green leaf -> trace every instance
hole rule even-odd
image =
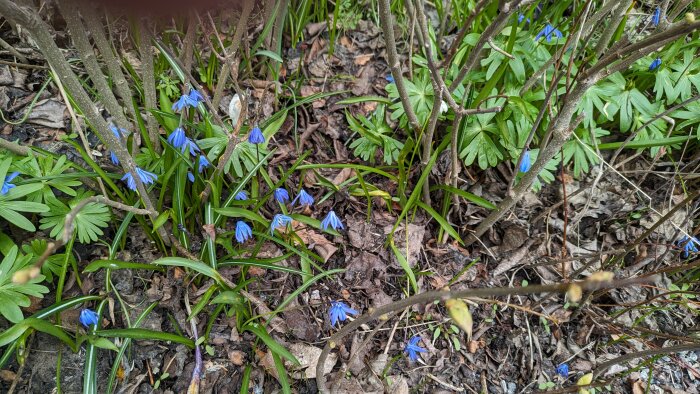
[[[0,333],[0,347],[1,347],[13,342],[21,336],[27,329],[33,329],[53,336],[60,340],[70,347],[75,353],[77,350],[77,346],[68,334],[60,328],[44,320],[32,317],[23,320],[13,325],[8,329]]]
[[[436,211],[431,207],[422,202],[423,201],[417,200],[416,204],[430,214],[440,225],[446,232],[456,240],[462,244],[463,242],[454,228],[449,224],[445,218],[444,218]]]
[[[300,364],[298,360],[285,348],[274,340],[262,326],[257,323],[251,323],[245,325],[241,331],[249,331],[253,333],[260,338],[271,351],[282,357],[283,357],[291,362],[295,365],[299,366]]]
[[[96,260],[85,267],[86,268],[82,271],[88,273],[95,272],[101,269],[109,269],[113,270],[126,269],[141,269],[159,271],[163,272],[166,270],[162,267],[154,266],[153,264],[149,264],[132,262],[128,262],[117,260]]]
[[[152,264],[166,266],[176,266],[190,269],[206,276],[216,281],[221,287],[227,288],[231,286],[216,270],[200,261],[195,261],[177,257],[165,257],[152,262]]]
[[[32,255],[21,255],[17,246],[13,246],[0,264],[0,312],[5,318],[14,323],[21,321],[24,317],[20,307],[28,307],[30,304],[29,296],[42,298],[42,294],[48,293],[49,289],[39,283],[43,281],[45,277],[43,275],[39,275],[25,283],[13,283],[12,278],[15,273],[31,266]]]
[[[194,348],[194,343],[191,339],[175,334],[139,328],[128,328],[124,329],[97,330],[96,335],[107,338],[129,338],[139,340],[149,340],[170,342],[179,343],[187,346],[190,348]]]
[[[255,56],[266,56],[280,63],[283,63],[283,59],[276,53],[268,50],[260,50],[255,53]]]
[[[431,187],[431,191],[439,189],[447,191],[447,192],[456,194],[468,200],[481,207],[489,209],[497,209],[497,206],[485,199],[469,192],[446,185],[436,185]]]

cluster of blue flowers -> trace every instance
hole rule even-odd
[[[8,193],[10,189],[12,189],[16,187],[17,186],[11,183],[10,182],[19,175],[19,172],[14,172],[7,175],[6,175],[2,183],[2,185],[0,191],[0,195],[4,195]]]

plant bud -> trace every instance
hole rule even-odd
[[[30,279],[30,274],[29,270],[25,269],[23,269],[14,273],[12,278],[12,282],[16,284],[23,284],[27,283]]]
[[[614,278],[614,274],[613,272],[605,271],[597,271],[590,275],[587,279],[588,281],[593,282],[611,282]]]
[[[574,283],[570,284],[566,294],[567,297],[570,302],[577,303],[581,300],[582,296],[582,287],[577,284]]]
[[[690,12],[689,12],[685,14],[685,18],[686,22],[691,23],[695,22],[695,17],[694,13]]]
[[[457,299],[447,299],[445,303],[449,313],[455,324],[463,330],[467,335],[468,341],[471,341],[473,325],[473,321],[472,316],[467,305],[464,301]]]
[[[241,112],[242,108],[242,104],[240,96],[236,93],[232,98],[228,110],[230,119],[234,128],[237,126],[238,122]]]

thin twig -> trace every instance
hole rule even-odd
[[[379,10],[380,24],[384,34],[387,52],[387,58],[394,81],[410,126],[417,135],[420,132],[422,127],[416,115],[410,102],[405,82],[404,82],[396,46],[391,10],[390,0],[379,0]]]

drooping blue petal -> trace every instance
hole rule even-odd
[[[181,151],[184,155],[188,149],[191,156],[193,156],[200,152],[200,148],[194,143],[194,141],[187,137],[185,137],[185,140],[181,148]]]
[[[248,196],[246,191],[240,191],[234,196],[234,200],[240,201],[244,201],[248,199]]]
[[[199,103],[203,102],[204,101],[204,97],[195,89],[191,89],[188,95],[188,99],[189,105],[190,105],[194,108],[198,107]]]
[[[113,124],[109,126],[109,127],[115,137],[119,140],[121,140],[127,137],[129,133],[130,132],[122,128],[119,128]]]
[[[321,222],[322,227],[326,232],[329,226],[335,230],[341,229],[345,228],[344,227],[343,223],[332,209]]]
[[[294,206],[298,200],[300,204],[303,207],[304,205],[309,206],[313,205],[314,201],[315,201],[313,197],[302,188],[292,202],[292,206]]]
[[[172,106],[172,111],[177,112],[179,112],[187,106],[190,100],[188,95],[182,95]]]
[[[13,172],[6,176],[3,181],[2,184],[0,191],[0,195],[4,195],[8,193],[10,189],[12,189],[16,187],[17,186],[11,183],[10,182],[19,175],[19,172]]]
[[[147,171],[140,168],[141,167],[136,167],[135,170],[141,181],[145,185],[152,184],[158,178],[156,174]],[[127,171],[121,179],[121,180],[126,182],[129,189],[133,191],[137,191],[136,183],[131,173]]]
[[[418,357],[418,353],[423,353],[428,351],[424,348],[418,345],[418,343],[421,339],[421,337],[417,335],[411,338],[404,347],[404,351],[408,354],[409,360],[413,361],[413,362],[417,361]]]
[[[199,158],[199,163],[198,172],[201,173],[205,170],[204,169],[210,166],[210,163],[205,155],[200,155]]]
[[[569,366],[565,363],[563,363],[556,367],[556,373],[561,376],[567,378],[569,374]]]
[[[275,200],[279,202],[280,203],[284,204],[290,200],[289,194],[286,189],[282,188],[278,188],[273,192]]]
[[[531,162],[530,151],[526,150],[524,154],[521,162],[519,167],[519,171],[524,173],[529,171],[531,167]]]
[[[274,235],[274,230],[280,227],[284,226],[288,226],[292,222],[292,218],[286,215],[282,214],[276,214],[273,218],[270,225],[270,231],[271,235]]]
[[[700,245],[700,240],[694,236],[692,237],[684,236],[678,241],[677,245],[682,248],[681,257],[684,259],[688,257],[690,253],[698,253],[698,245]]]
[[[115,165],[119,165],[120,163],[119,159],[113,151],[110,151],[110,158],[111,162]]]
[[[95,311],[88,309],[83,309],[79,316],[79,320],[82,325],[86,328],[88,328],[92,325],[98,325],[99,316]]]
[[[336,326],[337,322],[341,322],[345,321],[348,317],[347,315],[350,314],[354,316],[359,314],[359,312],[349,307],[348,305],[341,301],[332,301],[329,310],[329,319],[332,326]]]
[[[187,179],[192,183],[194,183],[195,179],[195,178],[192,172],[188,171],[187,174]]]
[[[182,127],[178,127],[168,136],[167,141],[175,148],[182,148],[187,138],[184,130]]]
[[[653,26],[658,26],[658,25],[660,22],[661,11],[659,7],[657,7],[654,12],[652,16],[652,22]]]
[[[552,38],[553,35],[558,38],[562,38],[563,34],[558,29],[554,28],[551,24],[547,23],[541,31],[536,35],[535,40],[536,41],[538,41],[541,37],[545,37],[545,38],[548,43],[551,42]]]
[[[252,144],[261,144],[265,142],[265,138],[260,128],[256,125],[255,126],[251,131],[248,137],[248,142]]]
[[[385,80],[389,83],[395,83],[395,80],[392,74],[389,74],[385,76]]]
[[[658,57],[652,61],[649,67],[649,71],[653,71],[660,67],[662,63],[662,60]]]
[[[252,238],[252,229],[248,224],[243,221],[239,221],[236,223],[235,236],[238,243],[243,243],[248,239]]]

